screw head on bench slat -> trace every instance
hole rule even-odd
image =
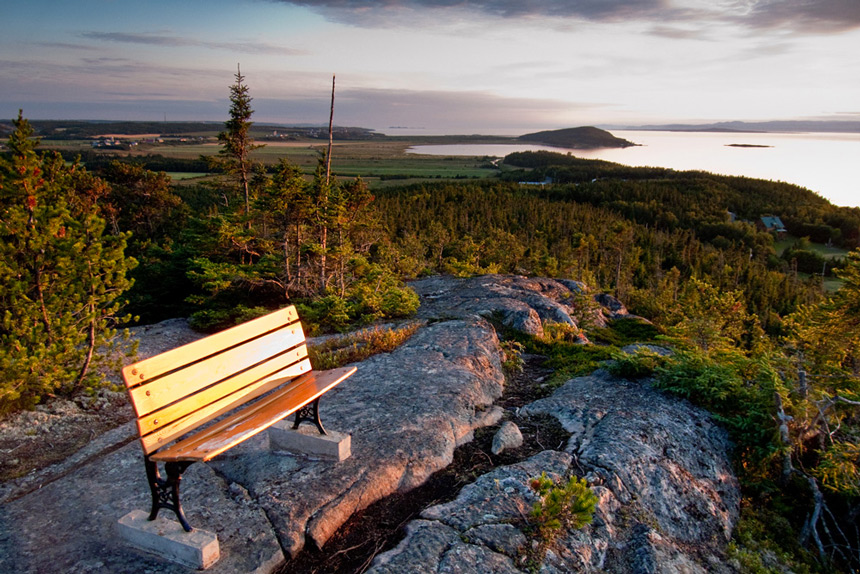
[[[131,372],[132,375],[137,375],[138,373],[137,369],[133,369]]]

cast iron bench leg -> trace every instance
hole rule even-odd
[[[319,397],[317,399],[301,408],[296,413],[293,429],[298,429],[301,422],[307,420],[315,424],[322,435],[328,435],[321,422],[319,414]]]
[[[161,477],[156,463],[145,456],[146,472],[152,495],[152,509],[149,517],[150,521],[155,520],[160,509],[164,508],[173,511],[185,531],[189,532],[193,530],[186,518],[180,504],[179,489],[182,474],[194,461],[166,462],[165,467],[167,475],[166,480]]]

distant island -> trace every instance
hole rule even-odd
[[[520,141],[543,144],[549,146],[576,149],[621,148],[636,146],[637,144],[621,138],[616,137],[607,131],[591,126],[537,132],[523,135],[516,138]]]
[[[755,144],[725,144],[725,147],[749,148],[771,148],[774,146],[769,145]]]

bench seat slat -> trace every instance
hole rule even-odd
[[[187,344],[125,367],[122,371],[124,380],[129,388],[185,365],[200,360],[221,349],[227,348],[270,331],[298,321],[298,316],[294,306],[290,306],[283,309]],[[145,379],[139,378],[142,372]]]
[[[233,446],[255,435],[314,400],[352,374],[356,371],[356,367],[350,367],[310,373],[300,377],[287,387],[272,394],[201,431],[162,450],[150,455],[150,460],[167,462],[182,461],[206,461],[229,449]]]

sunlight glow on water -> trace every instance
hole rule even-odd
[[[543,149],[593,159],[600,159],[633,166],[650,166],[667,167],[680,170],[702,170],[719,174],[743,176],[793,183],[807,188],[826,198],[836,205],[860,207],[860,180],[856,166],[860,156],[860,134],[814,133],[783,134],[779,133],[726,133],[692,132],[626,131],[612,131],[612,134],[641,145],[622,149],[572,150],[533,145],[461,145],[415,146],[409,152],[434,155],[449,155],[502,156],[518,151]],[[766,146],[771,147],[731,147],[731,144]]]

